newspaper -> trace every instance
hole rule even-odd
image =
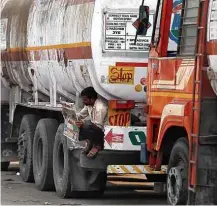
[[[70,149],[84,148],[85,145],[84,142],[80,142],[79,139],[79,129],[75,124],[76,121],[78,121],[77,112],[74,103],[64,102],[65,101],[60,101],[60,102],[62,105],[62,112],[64,119],[64,129],[63,134],[66,138],[67,136],[68,145]]]
[[[64,118],[64,119],[68,119],[69,118],[75,121],[78,121],[77,113],[74,103],[64,102],[66,101],[61,101],[62,107],[62,111]]]

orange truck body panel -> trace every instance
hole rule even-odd
[[[209,1],[205,1],[204,6],[200,9],[203,14],[201,18],[199,16],[200,25],[205,28],[197,37],[199,44],[194,46],[202,53],[202,58],[200,59],[178,56],[168,57],[167,53],[172,11],[173,0],[164,0],[163,3],[162,8],[160,32],[160,37],[157,46],[152,43],[150,51],[148,69],[148,80],[147,89],[148,93],[147,98],[148,107],[147,126],[147,148],[150,153],[158,153],[159,155],[155,155],[155,159],[151,154],[149,162],[154,168],[159,168],[161,160],[161,153],[160,155],[163,140],[168,129],[175,126],[184,128],[187,134],[189,141],[189,145],[197,143],[191,141],[192,113],[192,109],[193,95],[195,95],[195,107],[199,109],[200,107],[200,101],[201,97],[206,97],[211,98],[216,96],[211,86],[208,78],[206,69],[208,65],[207,55],[217,55],[217,41],[208,41],[206,37],[206,30],[208,17]],[[199,123],[200,115],[195,114],[194,119],[194,130],[199,131]],[[195,91],[193,90],[195,81],[201,81],[203,84],[203,88],[200,92],[199,87],[195,86]],[[195,176],[192,180],[192,184],[195,184],[196,178]],[[200,72],[195,75],[195,68]],[[193,168],[194,174],[195,172],[195,168]]]

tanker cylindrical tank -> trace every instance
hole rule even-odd
[[[139,102],[145,101],[146,91],[146,85],[147,67],[149,47],[153,28],[153,15],[156,4],[156,0],[145,0],[145,5],[149,5],[151,10],[150,21],[150,27],[146,36],[139,36],[135,46],[134,41],[138,16],[138,12],[141,0],[120,0],[30,0],[20,0],[18,4],[16,0],[10,0],[8,4],[6,3],[2,13],[2,21],[5,26],[4,34],[6,39],[3,44],[6,50],[2,53],[3,69],[3,76],[12,84],[18,84],[24,90],[30,93],[38,91],[48,96],[50,95],[50,91],[53,87],[58,95],[67,97],[74,101],[76,94],[86,87],[92,85],[100,95],[107,99],[116,99],[135,100]]]

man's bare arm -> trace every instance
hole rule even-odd
[[[77,116],[78,120],[80,120],[84,119],[89,115],[88,110],[89,109],[85,106],[78,114],[77,112]]]

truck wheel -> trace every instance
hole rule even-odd
[[[168,203],[174,205],[178,205],[180,204],[185,205],[187,204],[188,184],[188,153],[189,155],[188,148],[188,143],[186,139],[187,138],[180,138],[175,143],[171,152],[168,168],[167,183],[167,197]]]
[[[8,171],[8,168],[10,164],[10,162],[1,162],[1,171]]]
[[[57,120],[53,119],[41,119],[38,123],[35,133],[33,145],[33,171],[35,182],[36,185],[38,189],[42,191],[55,189],[54,188],[53,175],[53,168],[52,164],[53,160],[53,147],[55,135],[58,127],[58,123]]]
[[[56,134],[55,139],[53,153],[53,173],[55,188],[58,195],[62,198],[72,197],[71,196],[71,188],[70,177],[69,158],[69,151],[67,145],[67,140],[63,133],[64,124],[60,124]]]
[[[68,149],[66,137],[63,134],[63,130],[64,124],[61,124],[58,129],[55,139],[53,155],[54,156],[53,161],[53,170],[54,180],[56,191],[59,196],[63,198],[70,197],[75,197],[73,198],[80,197],[78,198],[97,197],[103,195],[105,188],[106,184],[107,176],[106,172],[90,171],[83,170],[80,166],[79,155],[73,155],[73,152]]]
[[[18,145],[18,156],[20,163],[19,163],[21,178],[22,176],[23,181],[28,182],[34,182],[32,160],[33,144],[33,140],[36,127],[38,122],[40,118],[39,116],[31,114],[29,114],[24,116],[23,117],[21,123],[19,132]]]

